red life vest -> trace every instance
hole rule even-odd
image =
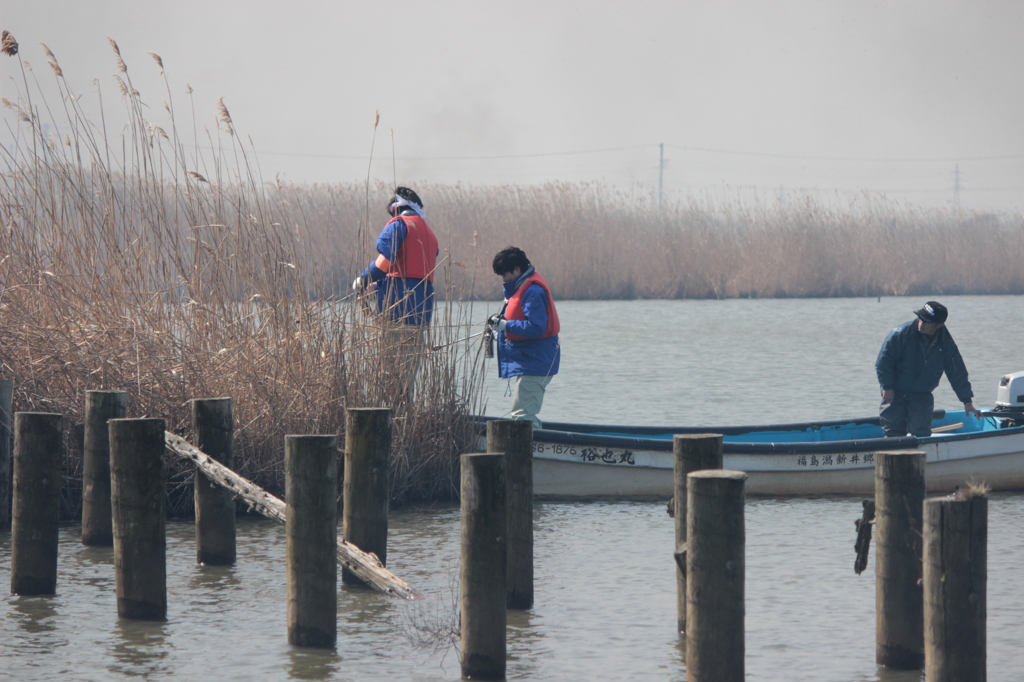
[[[398,277],[433,280],[438,251],[438,240],[423,218],[416,216],[398,216],[404,222],[407,229],[407,235],[400,247],[396,258],[391,262],[387,272],[387,277]]]
[[[534,271],[523,283],[508,300],[504,315],[506,320],[526,320],[522,307],[522,297],[526,290],[533,284],[539,284],[543,289],[547,298],[546,308],[548,315],[547,327],[544,333],[540,338],[546,338],[556,336],[560,330],[560,324],[553,298],[548,285],[542,276]],[[511,341],[518,341],[529,340],[537,337],[523,337],[510,333],[506,328],[505,335]]]

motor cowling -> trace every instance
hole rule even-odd
[[[1007,417],[1004,426],[1015,426],[1024,424],[1024,371],[1004,375],[1000,378],[995,405],[991,413]]]
[[[1024,411],[1024,371],[1022,371],[1002,376],[997,390],[997,395],[995,404],[997,408],[1010,409],[1015,409],[1019,411]]]

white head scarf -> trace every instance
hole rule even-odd
[[[390,206],[391,211],[396,215],[404,208],[407,208],[411,210],[420,217],[425,219],[425,214],[422,206],[414,202],[397,195],[396,194],[395,201]]]

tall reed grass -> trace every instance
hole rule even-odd
[[[402,391],[402,349],[390,347],[386,325],[343,285],[370,259],[369,246],[343,230],[332,234],[330,224],[312,226],[304,214],[307,200],[296,187],[261,181],[255,156],[239,142],[229,110],[219,100],[216,127],[203,140],[184,134],[168,80],[162,109],[151,109],[136,89],[116,43],[112,39],[122,109],[111,111],[97,97],[98,117],[89,113],[47,48],[60,102],[47,102],[30,70],[18,62],[19,98],[2,102],[14,142],[0,146],[0,371],[15,381],[15,410],[62,412],[69,427],[64,513],[72,516],[80,505],[81,444],[70,425],[81,423],[86,389],[125,390],[129,395],[129,417],[164,417],[170,429],[188,437],[190,399],[226,396],[234,398],[236,469],[278,495],[283,491],[283,435],[291,433],[343,433],[346,406],[385,406],[393,409],[392,497],[395,503],[456,497],[458,455],[476,443],[469,415],[478,410],[480,356],[463,344],[445,345],[465,334],[457,308],[440,310],[430,343],[445,349],[423,349],[415,394]],[[173,469],[172,511],[190,511],[189,471]],[[327,212],[334,224],[358,224],[365,213],[340,202]],[[341,265],[319,249],[337,238],[351,240]],[[435,276],[440,290],[450,288],[451,265],[444,261]],[[126,122],[117,134],[106,127],[113,119]]]
[[[415,185],[426,203],[431,225],[445,237],[453,279],[445,295],[493,300],[502,292],[489,268],[492,255],[511,243],[524,249],[562,299],[590,299],[880,296],[885,295],[1024,294],[1024,218],[1020,215],[982,213],[955,209],[926,209],[867,195],[843,208],[808,201],[780,206],[711,204],[695,200],[658,209],[654,203],[601,185],[553,183],[537,186]],[[343,282],[361,227],[356,217],[364,213],[364,186],[355,183],[343,185],[284,184],[279,191],[306,221],[309,243],[325,261],[329,277]]]
[[[560,299],[583,299],[878,296],[883,295],[1024,294],[1024,218],[1020,215],[994,215],[953,209],[929,210],[866,196],[841,209],[808,201],[777,207],[702,203],[696,200],[657,209],[656,204],[598,185],[554,183],[535,187],[423,187],[420,195],[433,197],[433,220],[453,229],[451,259],[476,266],[476,253],[493,254],[508,243],[522,247],[543,273]],[[472,290],[492,299],[501,293],[494,284]]]

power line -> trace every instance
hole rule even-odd
[[[664,143],[631,146],[567,151],[496,155],[432,156],[396,156],[396,160],[413,161],[465,161],[565,157],[654,148],[662,146],[692,152],[701,152],[727,155],[809,161],[882,162],[941,162],[1015,160],[1024,159],[1024,154],[1016,155],[938,157],[855,157],[794,155],[678,145]],[[368,156],[271,151],[256,149],[258,155],[367,161]]]
[[[464,156],[396,156],[396,160],[415,161],[468,160],[492,160],[573,156],[621,151],[630,151],[655,147],[657,144],[648,144],[628,147],[619,147],[584,150],[539,153],[496,155]],[[307,158],[325,158],[330,159],[367,160],[367,156],[353,156],[326,154],[318,154],[266,151],[256,150],[256,154],[261,155],[302,157]]]
[[[861,161],[884,162],[935,162],[1024,159],[1024,155],[971,156],[902,158],[894,157],[846,157],[806,156],[732,150],[717,148],[692,147],[670,144],[666,146],[687,151],[695,151],[733,155],[800,160],[833,161]]]
[[[954,161],[954,204],[959,200],[964,188],[963,174],[958,167],[959,162],[1002,162],[1024,160],[1024,155],[907,158],[804,156],[658,143],[629,146],[498,155],[424,156],[396,156],[397,160],[408,163],[431,164],[420,168],[433,168],[435,172],[458,173],[461,163],[474,162],[485,164],[473,173],[477,179],[518,177],[529,182],[554,175],[597,178],[626,173],[635,180],[646,173],[654,174],[656,198],[661,204],[670,184],[666,172],[665,148],[712,155],[702,160],[700,165],[686,164],[692,174],[699,176],[736,175],[735,161],[728,161],[730,157],[749,157],[804,162],[821,161],[844,162],[898,162],[943,164]],[[806,164],[796,170],[785,163],[767,163],[755,173],[780,175],[787,192],[844,193],[867,191],[895,195],[948,195],[949,190],[925,187],[866,187],[857,168],[849,165],[827,170]],[[985,186],[970,187],[971,194],[1021,192],[1024,187],[998,186],[1019,177],[1018,164],[996,173],[996,163],[978,165],[976,174],[997,181]],[[949,173],[948,164],[942,173],[938,168],[899,171],[902,181],[934,181]],[[369,156],[352,156],[337,154],[308,154],[270,151],[257,154],[366,162]],[[691,191],[703,189],[738,189],[747,183],[731,183],[723,178],[722,183],[694,182],[695,177],[686,183]],[[608,156],[598,159],[589,159],[581,166],[572,157],[649,150],[643,156],[646,162],[636,157]],[[497,160],[525,160],[548,159],[546,163],[506,164],[499,168],[486,162]],[[830,183],[852,184],[844,187],[806,187],[812,177]],[[756,182],[751,187],[768,192],[770,184]],[[755,169],[744,167],[739,176],[749,175]],[[653,148],[658,150],[657,164],[653,155],[646,156]]]

